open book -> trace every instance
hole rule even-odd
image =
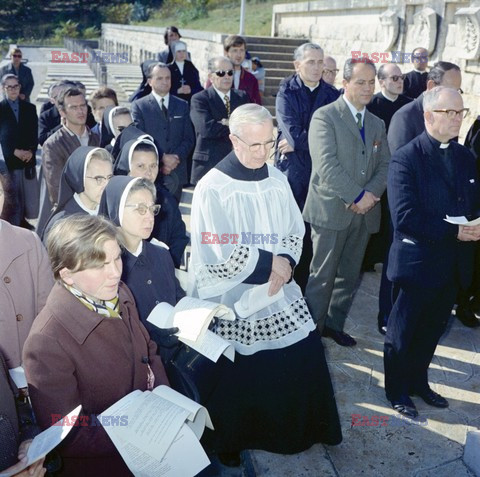
[[[215,362],[223,354],[232,361],[234,361],[234,350],[233,346],[219,336],[209,330],[208,327],[214,317],[231,321],[235,319],[234,311],[224,305],[191,297],[184,297],[174,307],[164,302],[157,305],[148,316],[147,321],[160,328],[179,327],[179,332],[177,333],[178,339],[206,357]]]
[[[103,412],[99,418],[101,423],[118,419],[128,424],[123,426],[104,426],[106,431],[132,473],[137,477],[172,477],[176,476],[187,477],[194,476],[209,464],[209,460],[199,442],[205,427],[213,428],[208,412],[205,408],[167,386],[161,385],[151,391],[133,391]]]
[[[59,445],[74,426],[77,419],[80,413],[81,407],[80,405],[62,419],[36,436],[31,443],[28,449],[26,462],[20,466],[15,466],[15,470],[11,472],[4,471],[0,473],[0,477],[9,477],[17,474],[44,457],[52,450]]]

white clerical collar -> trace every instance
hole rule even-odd
[[[161,108],[162,103],[162,99],[163,99],[163,103],[166,108],[168,109],[169,103],[169,94],[168,92],[165,96],[161,96],[159,95],[154,91],[152,89],[152,95],[154,96],[158,103]]]
[[[398,95],[395,99],[393,99],[386,94],[385,93],[382,89],[381,93],[383,97],[393,103],[394,102],[398,99]]]
[[[99,215],[98,214],[99,209],[99,205],[98,203],[95,209],[90,209],[85,206],[81,200],[81,199],[79,195],[80,194],[74,193],[73,197],[76,202],[82,210],[83,210],[90,215],[95,216]]]
[[[363,125],[366,108],[365,105],[361,111],[357,110],[353,104],[349,101],[345,95],[344,93],[342,96],[348,107],[351,112],[356,123],[357,121],[357,113],[360,113],[362,116],[362,123]]]
[[[421,74],[427,73],[427,71],[423,71],[419,70],[418,69],[414,67],[414,71]]]
[[[227,93],[224,93],[219,90],[213,86],[212,86],[224,103],[225,103],[224,98],[226,95],[230,101],[231,91],[230,89]]]
[[[450,143],[440,143],[440,149],[445,149],[449,147]]]
[[[311,93],[312,92],[319,86],[320,82],[316,82],[318,83],[316,85],[312,87],[307,85],[303,80],[303,78],[302,80],[300,76],[300,78],[303,84],[306,88],[310,89]]]

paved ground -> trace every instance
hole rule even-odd
[[[383,385],[383,337],[376,331],[377,293],[381,274],[377,272],[363,275],[345,330],[356,338],[358,343],[355,348],[342,348],[329,339],[324,340],[344,436],[343,442],[335,447],[316,445],[305,452],[288,457],[255,450],[245,453],[244,468],[232,470],[217,465],[217,475],[228,477],[252,476],[263,477],[375,476],[456,477],[474,476],[464,464],[462,458],[466,432],[480,428],[480,329],[472,330],[464,327],[453,316],[436,352],[431,368],[430,379],[433,389],[445,396],[451,404],[447,410],[431,408],[418,398],[413,398],[420,415],[415,421],[399,420],[384,396]],[[386,425],[352,425],[352,414],[358,423],[361,415],[372,424],[372,416],[381,416]]]

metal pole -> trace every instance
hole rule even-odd
[[[246,0],[241,0],[240,20],[239,35],[244,35],[245,33],[244,22],[245,24],[245,16]]]

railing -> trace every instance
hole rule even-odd
[[[87,58],[88,65],[95,75],[98,82],[101,86],[107,86],[107,67],[103,58],[102,55],[98,55],[94,50],[99,48],[99,42],[96,40],[83,40],[65,37],[64,40],[64,45],[66,49],[76,53],[88,53]]]

